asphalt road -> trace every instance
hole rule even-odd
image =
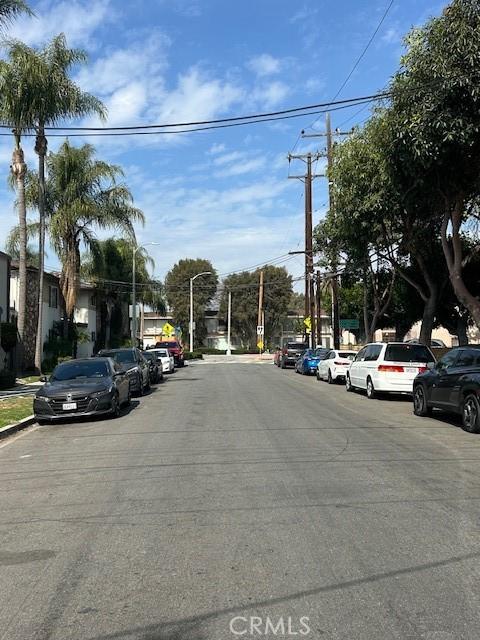
[[[374,400],[266,364],[195,364],[176,373],[119,419],[40,427],[0,444],[0,640],[226,640],[264,636],[268,619],[278,627],[266,637],[364,640],[411,639],[442,640],[479,639],[480,630],[480,437],[465,434],[455,421],[413,417],[409,401]]]

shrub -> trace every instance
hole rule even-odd
[[[10,352],[17,344],[17,328],[15,324],[7,322],[0,323],[1,341],[1,345],[3,349],[6,353]]]
[[[16,376],[14,372],[10,370],[0,370],[0,389],[8,389],[14,386],[16,381]]]
[[[186,360],[203,359],[203,354],[198,351],[193,351],[195,352],[185,352],[184,355],[184,359]]]

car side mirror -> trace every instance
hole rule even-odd
[[[45,375],[41,375],[39,380],[44,383],[48,382],[48,377]]]
[[[436,367],[436,363],[432,362],[430,362],[426,364],[428,370],[434,370]]]

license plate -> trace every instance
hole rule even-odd
[[[73,402],[69,403],[63,403],[62,408],[63,410],[67,411],[72,410],[76,410],[77,408],[77,404],[76,402]]]
[[[414,374],[418,373],[418,369],[415,367],[406,367],[405,370],[406,373],[411,373],[409,374],[416,373]]]

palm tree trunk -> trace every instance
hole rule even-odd
[[[18,317],[18,331],[22,342],[25,337],[26,311],[27,266],[26,262],[27,256],[27,229],[26,214],[25,191],[25,178],[27,166],[24,160],[24,155],[23,150],[20,145],[20,134],[14,130],[15,142],[15,148],[13,152],[11,170],[16,181],[17,195],[17,202],[19,222],[19,284]]]
[[[43,309],[44,287],[44,267],[45,245],[45,158],[47,150],[47,141],[44,134],[44,127],[40,125],[37,132],[35,150],[38,155],[38,174],[39,192],[38,196],[39,222],[39,260],[38,283],[38,314],[35,359],[35,368],[41,374],[41,369],[43,353]]]

